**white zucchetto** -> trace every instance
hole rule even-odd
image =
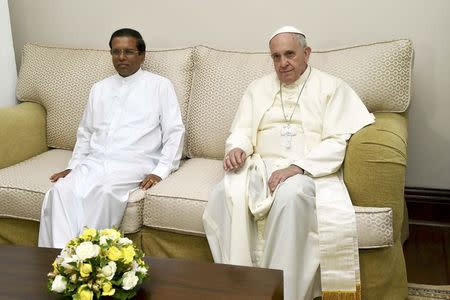
[[[293,26],[283,26],[277,30],[271,35],[269,39],[269,43],[275,36],[281,33],[295,33],[303,35],[305,37],[307,36],[301,31],[295,27]]]

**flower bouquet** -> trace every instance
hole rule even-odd
[[[77,300],[90,300],[94,298],[99,299],[103,296],[109,296],[116,299],[129,299],[136,295],[136,287],[146,278],[149,267],[143,260],[144,253],[135,247],[130,239],[122,236],[120,232],[115,229],[106,229],[98,231],[87,227],[82,234],[68,242],[66,246],[57,257],[53,263],[53,271],[48,274],[49,281],[48,286],[49,290]]]

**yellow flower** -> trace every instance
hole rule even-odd
[[[68,242],[67,241],[66,248],[76,247],[79,245],[79,241],[78,238],[75,238],[73,239]]]
[[[52,264],[53,268],[53,273],[56,273],[57,271],[58,264],[56,259]]]
[[[77,295],[79,300],[93,300],[93,293],[86,284],[84,284],[79,287],[77,291]]]
[[[80,269],[80,276],[83,277],[88,277],[91,272],[92,272],[92,268],[91,264],[85,263],[86,264],[81,264]]]
[[[114,295],[115,291],[116,290],[112,288],[112,286],[111,282],[105,282],[102,286],[102,291],[103,289],[102,296],[110,296]]]
[[[135,253],[134,247],[132,245],[128,245],[130,246],[124,247],[121,250],[122,257],[125,264],[129,264],[133,260]]]
[[[91,228],[85,228],[84,230],[79,237],[87,241],[91,241],[92,239],[96,237],[97,233],[97,231],[95,229]]]
[[[100,231],[100,235],[102,236],[106,236],[110,239],[114,240],[114,241],[118,240],[121,236],[120,232],[114,229],[104,229]]]
[[[120,250],[117,247],[113,246],[107,250],[107,255],[108,259],[113,260],[111,261],[116,261],[120,259],[122,254]]]

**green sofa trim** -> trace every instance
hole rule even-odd
[[[361,272],[362,290],[363,299],[407,299],[407,283],[406,270],[402,247],[402,242],[407,234],[407,215],[405,214],[404,191],[407,157],[407,115],[395,113],[375,113],[376,119],[375,123],[364,128],[352,136],[349,142],[344,163],[344,180],[354,205],[377,207],[391,207],[393,211],[394,244],[392,247],[359,251]]]
[[[4,218],[0,217],[0,245],[10,244],[14,245],[31,246],[37,246],[38,244],[39,222],[29,220],[10,218]],[[141,232],[135,232],[137,233],[126,234],[126,236],[132,240],[138,248],[142,249],[142,243]]]
[[[45,109],[40,105],[35,103],[27,102],[12,107],[2,108],[0,110],[0,169],[10,166],[23,161],[41,153],[47,151],[46,134],[46,114]]]

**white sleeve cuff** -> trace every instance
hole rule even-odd
[[[150,173],[158,176],[162,179],[165,179],[170,174],[171,170],[171,169],[165,166],[158,164]]]

